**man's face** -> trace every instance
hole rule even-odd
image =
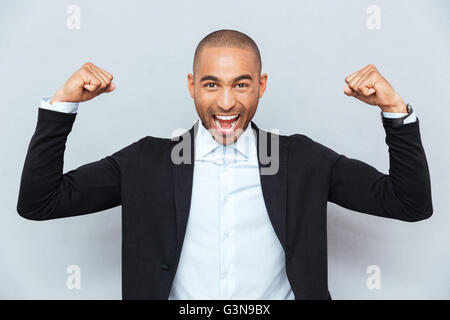
[[[227,144],[233,143],[247,127],[256,112],[258,103],[266,88],[267,74],[260,75],[256,57],[250,49],[234,48],[206,47],[201,50],[193,75],[188,73],[188,87],[198,114],[205,127],[211,132],[218,143]]]

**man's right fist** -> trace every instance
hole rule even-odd
[[[56,102],[80,102],[87,101],[105,92],[112,92],[115,88],[115,84],[112,82],[113,76],[102,69],[87,61],[83,66],[72,75],[66,82],[53,96],[49,104]]]

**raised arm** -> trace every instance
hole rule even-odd
[[[19,215],[29,220],[44,220],[60,218],[96,212],[117,206],[121,204],[121,177],[137,143],[136,142],[109,156],[97,161],[89,163],[63,174],[63,164],[65,147],[68,135],[71,130],[77,114],[57,111],[46,108],[39,108],[36,128],[29,145],[26,156],[22,173],[17,208]],[[91,64],[86,64],[77,71],[52,98],[51,104],[58,102],[77,102],[86,101],[104,92],[113,91],[112,77],[97,67]]]
[[[329,196],[329,201],[350,209],[379,216],[412,222],[422,220],[431,216],[433,211],[429,170],[425,153],[421,139],[419,127],[419,118],[407,116],[403,124],[397,124],[391,120],[397,114],[407,111],[406,106],[389,84],[378,72],[375,67],[370,65],[346,78],[347,85],[344,92],[350,96],[354,96],[367,103],[381,107],[383,124],[386,134],[386,141],[389,153],[389,174],[385,174],[364,162],[341,155],[337,156],[331,170]]]

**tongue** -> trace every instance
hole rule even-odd
[[[234,120],[235,119],[231,120],[220,120],[219,118],[219,122],[222,128],[226,129],[231,128],[232,124],[232,123]]]

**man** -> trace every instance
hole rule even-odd
[[[261,74],[261,60],[258,48],[254,41],[243,33],[232,30],[219,30],[209,34],[200,42],[195,53],[192,74],[188,74],[188,87],[200,119],[190,130],[172,140],[147,136],[104,158],[63,174],[63,158],[66,140],[76,117],[78,103],[115,89],[112,75],[91,63],[84,64],[51,98],[44,98],[39,109],[37,126],[29,146],[23,170],[17,209],[22,217],[33,220],[47,220],[87,214],[122,205],[122,299],[331,299],[327,283],[327,257],[326,212],[328,201],[359,212],[406,221],[419,221],[432,216],[431,188],[428,167],[419,131],[419,119],[372,64],[347,76],[344,93],[380,108],[389,151],[390,165],[388,176],[365,163],[339,154],[302,134],[280,135],[262,130],[251,120],[266,88],[267,74]],[[272,166],[274,170],[263,171]]]

